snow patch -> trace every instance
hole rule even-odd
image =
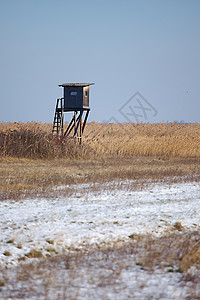
[[[0,259],[1,265],[13,264],[17,264],[18,258],[23,257],[33,249],[40,251],[44,254],[59,253],[69,251],[71,247],[80,248],[86,245],[93,245],[105,242],[112,242],[116,240],[127,240],[129,235],[134,234],[144,234],[148,233],[156,235],[161,235],[165,233],[166,229],[178,221],[187,229],[200,228],[200,183],[196,182],[169,184],[158,183],[148,185],[144,190],[130,190],[128,187],[128,181],[124,181],[123,189],[109,189],[109,185],[97,194],[94,192],[85,193],[64,198],[40,199],[30,199],[18,201],[14,201],[8,200],[0,202],[0,217],[1,221],[0,236]],[[87,187],[89,190],[89,184],[82,186],[77,186],[77,190]],[[57,190],[67,188],[62,186],[57,188]]]

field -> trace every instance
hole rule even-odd
[[[86,126],[82,147],[69,138],[63,141],[51,136],[51,124],[33,123],[0,123],[0,215],[1,220],[0,239],[0,258],[1,264],[0,299],[159,299],[199,299],[200,295],[200,234],[200,124],[110,124],[90,123]]]
[[[87,125],[84,134],[84,146],[81,153],[76,147],[73,147],[71,141],[65,141],[71,146],[64,148],[58,147],[53,143],[51,134],[52,124],[29,123],[25,124],[21,123],[0,123],[0,137],[1,155],[6,155],[31,158],[48,158],[63,157],[76,158],[80,156],[83,158],[101,158],[111,156],[124,157],[137,156],[170,158],[174,157],[185,158],[200,158],[200,124],[180,124],[174,123],[166,124],[162,123],[154,124],[145,123],[137,124],[112,124],[90,123]]]

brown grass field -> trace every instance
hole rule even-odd
[[[69,138],[61,143],[57,142],[51,135],[52,125],[39,123],[0,123],[0,170],[1,176],[0,191],[2,199],[17,198],[23,195],[38,193],[47,195],[51,190],[52,185],[65,184],[93,181],[107,181],[116,178],[120,179],[125,178],[139,179],[144,178],[163,178],[167,176],[172,176],[199,175],[200,165],[200,124],[188,124],[184,125],[174,124],[109,124],[89,123],[86,128],[82,147],[76,144]]]
[[[51,195],[51,188],[56,185],[76,183],[104,181],[110,181],[114,179],[124,179],[126,178],[139,180],[149,178],[153,180],[169,177],[174,179],[174,176],[183,176],[191,178],[195,176],[195,180],[198,180],[200,173],[200,124],[189,124],[181,125],[173,123],[171,124],[109,124],[89,123],[86,127],[83,140],[82,147],[69,138],[61,143],[51,136],[52,124],[32,123],[0,123],[0,172],[1,176],[0,189],[0,194],[2,199],[25,197],[36,194],[47,195]]]
[[[178,124],[174,123],[168,124],[161,123],[155,124],[113,124],[89,123],[85,129],[82,146],[68,138],[61,142],[51,135],[52,124],[34,123],[18,123],[0,123],[0,200],[25,198],[37,196],[56,197],[55,186],[69,184],[68,195],[76,192],[75,188],[70,188],[71,184],[94,182],[102,183],[114,180],[118,182],[123,179],[135,179],[135,184],[142,188],[148,178],[152,181],[174,182],[179,181],[200,181],[200,124]],[[154,268],[167,268],[169,273],[175,271],[171,266],[176,266],[176,271],[185,273],[183,279],[191,282],[191,293],[187,299],[198,299],[198,282],[197,275],[188,274],[187,270],[193,265],[199,266],[200,260],[199,231],[185,233],[180,224],[176,224],[169,234],[160,238],[153,238],[149,236],[130,236],[130,243],[107,245],[106,248],[89,249],[62,257],[56,257],[43,260],[37,263],[23,264],[16,271],[16,279],[12,280],[13,285],[19,281],[26,282],[32,282],[33,278],[42,279],[45,273],[44,296],[48,300],[48,293],[62,268],[64,262],[69,273],[68,281],[63,283],[65,287],[62,299],[67,299],[64,294],[69,292],[70,283],[76,276],[82,283],[83,279],[77,270],[81,269],[89,271],[95,266],[101,269],[102,262],[107,263],[112,272],[111,281],[115,280],[122,270],[127,266],[123,264],[123,258],[132,255],[137,262],[138,266],[149,271]],[[40,296],[32,285],[32,290],[24,291],[23,298],[33,295]],[[9,283],[9,271],[4,271],[2,285]],[[113,257],[119,260],[115,269],[113,269],[112,261]],[[54,279],[50,271],[53,265],[54,271]],[[76,295],[71,294],[72,299],[76,299]],[[93,284],[102,284],[103,280]],[[140,249],[145,250],[141,256]],[[91,282],[95,280],[91,277]]]
[[[2,199],[25,197],[29,195],[39,194],[47,196],[51,194],[53,186],[58,185],[76,183],[118,180],[127,178],[139,180],[149,178],[153,180],[169,177],[173,180],[177,180],[173,176],[188,177],[190,181],[195,175],[195,180],[199,180],[200,170],[200,124],[188,124],[180,125],[175,123],[169,124],[111,124],[89,123],[86,127],[83,139],[82,147],[69,138],[61,143],[51,136],[52,124],[32,123],[0,123],[0,172],[1,176],[0,189],[0,195]]]
[[[182,158],[200,158],[200,124],[180,124],[174,123],[166,124],[162,123],[152,124],[148,123],[134,124],[117,123],[113,124],[91,123],[88,124],[84,133],[82,150],[75,146],[70,139],[65,140],[62,145],[56,144],[51,135],[52,124],[32,123],[0,123],[0,152],[1,156],[5,156],[48,159],[57,158],[91,158],[120,157],[152,157],[173,158],[171,157]]]

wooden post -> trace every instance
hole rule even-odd
[[[88,109],[86,114],[85,117],[83,124],[82,131],[82,135],[84,131],[84,130],[87,120],[89,113],[89,109]]]
[[[81,114],[80,125],[80,140],[79,138],[80,141],[79,142],[81,146],[82,142],[82,116]]]
[[[63,105],[63,100],[61,97],[61,135],[63,138],[64,128],[64,120]]]
[[[77,111],[74,111],[74,133],[75,143],[76,141],[76,137],[77,127],[76,129],[77,125],[77,118],[76,120]]]

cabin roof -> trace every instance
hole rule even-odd
[[[62,83],[64,84],[59,84],[59,87],[83,87],[87,86],[94,85],[94,83]]]

